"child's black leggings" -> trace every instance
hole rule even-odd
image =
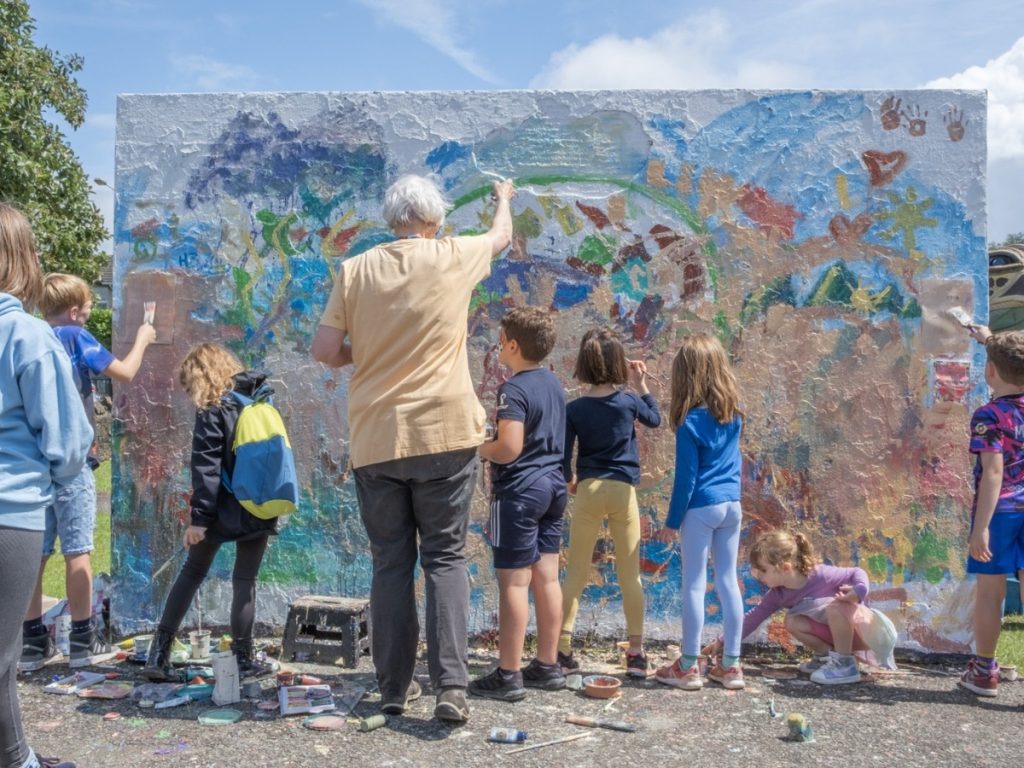
[[[262,536],[255,539],[237,542],[235,563],[232,578],[233,596],[230,617],[230,628],[232,639],[251,639],[254,626],[256,581],[261,563],[268,544],[269,536]],[[158,628],[172,634],[177,632],[199,588],[206,576],[220,547],[220,543],[205,539],[189,548],[187,558],[169,594]]]

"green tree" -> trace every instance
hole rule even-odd
[[[35,24],[25,0],[0,0],[0,198],[21,208],[29,216],[45,270],[74,273],[92,284],[108,258],[97,248],[108,236],[101,214],[90,198],[89,180],[58,126],[44,117],[50,111],[62,117],[73,130],[81,126],[85,118],[86,94],[73,76],[83,68],[83,58],[77,55],[65,56],[33,42]]]

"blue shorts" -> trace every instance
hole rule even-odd
[[[94,549],[93,538],[96,516],[96,492],[93,471],[86,465],[79,475],[69,484],[57,487],[53,505],[47,508],[45,516],[45,526],[42,555],[49,556],[54,554],[56,538],[60,539],[62,554],[66,556],[88,553]]]
[[[968,555],[967,564],[967,572],[971,574],[987,574],[992,575],[1013,574],[1024,567],[1024,512],[999,512],[994,514],[988,527],[989,533],[989,547],[993,558],[988,562],[979,562]]]
[[[532,486],[514,495],[498,496],[492,499],[487,534],[492,547],[495,568],[510,569],[529,567],[539,561],[541,554],[557,554],[560,550],[562,537],[562,520],[567,501],[566,485],[561,473],[550,473],[539,478]]]

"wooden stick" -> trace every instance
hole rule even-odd
[[[510,755],[549,746],[568,742],[592,736],[591,732],[584,732],[557,739],[511,750],[505,754]]]
[[[572,715],[566,715],[565,722],[572,724],[588,727],[595,727],[604,728],[617,731],[634,733],[637,729],[635,725],[619,720],[607,720],[584,716]]]

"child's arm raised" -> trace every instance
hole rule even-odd
[[[123,383],[128,383],[133,380],[141,366],[145,351],[156,338],[156,329],[150,324],[145,323],[138,328],[133,346],[129,353],[122,359],[114,359],[103,372],[104,375]]]
[[[989,527],[999,496],[1002,485],[1003,469],[1003,456],[1001,452],[983,452],[979,454],[982,468],[982,475],[979,481],[975,512],[969,542],[969,550],[971,557],[980,562],[990,562],[992,555],[989,544]]]

